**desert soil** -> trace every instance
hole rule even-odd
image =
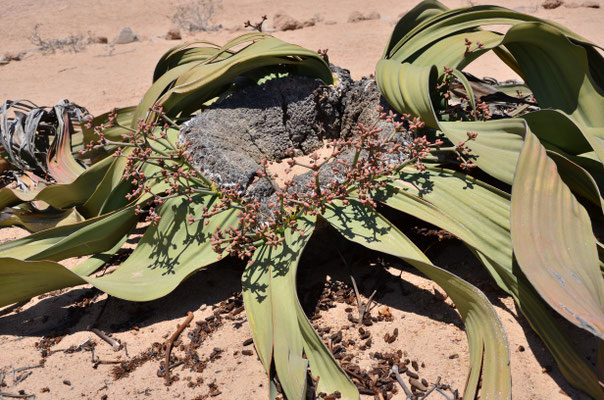
[[[268,391],[265,373],[252,345],[248,344],[250,333],[239,295],[241,266],[224,262],[193,276],[168,297],[150,303],[131,303],[108,297],[91,287],[83,286],[35,298],[0,317],[0,392],[34,394],[39,399],[170,399],[174,398],[265,399]],[[153,0],[117,1],[23,0],[5,4],[0,11],[0,58],[5,53],[22,56],[0,67],[0,100],[26,98],[40,105],[52,105],[63,97],[87,107],[95,115],[113,108],[137,104],[150,83],[155,64],[161,55],[179,42],[165,40],[177,2]],[[463,388],[468,366],[467,344],[461,320],[451,302],[436,285],[412,269],[341,242],[316,239],[302,261],[299,288],[301,300],[314,324],[338,353],[340,360],[359,376],[397,360],[431,384],[439,377],[454,390]],[[183,40],[206,39],[220,44],[243,31],[243,20],[257,20],[266,13],[268,31],[272,30],[272,17],[279,11],[301,21],[319,17],[316,26],[273,34],[283,39],[311,49],[329,49],[330,62],[349,69],[354,79],[371,75],[397,19],[416,2],[387,0],[370,3],[358,0],[279,2],[252,0],[224,0],[212,23],[223,25],[217,32],[183,33]],[[447,268],[483,289],[494,305],[509,335],[514,398],[521,399],[582,399],[588,397],[568,385],[539,338],[532,332],[526,320],[518,314],[512,300],[505,295],[457,242],[419,236],[420,243],[436,264]],[[592,41],[602,44],[604,10],[569,2],[554,9],[544,9],[539,0],[509,1],[493,3],[561,23]],[[36,50],[30,39],[36,25],[42,38],[59,39],[72,34],[108,38],[109,44],[90,44],[77,54],[60,51],[48,55]],[[161,346],[185,319],[188,310],[194,314],[192,323],[184,330],[174,346],[171,375],[177,379],[169,386],[164,385]],[[371,327],[349,321],[357,313],[351,294],[351,275],[356,278],[364,301],[376,290],[376,306],[371,312]],[[489,61],[469,67],[474,74],[503,80],[517,78],[507,68]],[[573,338],[587,358],[595,362],[596,340],[569,326]],[[124,26],[130,26],[139,39],[126,45],[111,44]],[[89,330],[94,326],[125,345],[118,352]],[[355,11],[380,13],[379,19],[348,23],[348,16]],[[1,243],[27,234],[18,228],[0,229]],[[490,2],[451,0],[444,3],[453,8]],[[396,384],[394,399],[404,399],[403,391]],[[388,343],[384,335],[392,335],[396,327],[399,335]],[[408,228],[417,225],[418,221],[402,221]],[[590,4],[604,6],[600,0]]]

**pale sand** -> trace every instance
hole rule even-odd
[[[175,2],[133,0],[128,2],[114,0],[87,2],[71,0],[23,0],[5,5],[0,12],[0,50],[8,52],[18,52],[33,47],[28,38],[36,23],[40,23],[40,33],[47,38],[60,38],[72,33],[91,33],[114,40],[121,27],[130,26],[140,38],[138,42],[112,47],[94,43],[78,54],[57,53],[51,56],[30,50],[23,59],[0,67],[0,100],[25,98],[41,105],[52,105],[64,97],[88,107],[95,115],[116,107],[136,104],[149,86],[155,63],[164,52],[179,43],[162,39],[171,25],[170,17]],[[52,333],[65,319],[75,300],[89,289],[80,287],[42,299],[30,301],[19,313],[12,313],[0,319],[0,371],[6,371],[4,391],[15,393],[22,389],[40,399],[101,399],[104,394],[110,399],[189,399],[208,393],[208,384],[215,381],[221,393],[216,399],[266,399],[267,387],[263,368],[256,356],[244,356],[242,342],[251,335],[243,313],[234,320],[228,320],[197,350],[201,359],[207,358],[216,346],[225,350],[221,358],[211,363],[202,374],[186,372],[180,366],[173,371],[182,379],[167,389],[157,375],[158,361],[149,361],[126,378],[113,381],[108,364],[93,369],[89,352],[55,353],[48,358],[44,368],[31,369],[32,374],[14,387],[11,368],[38,364],[41,354],[33,346],[42,336]],[[289,32],[275,32],[276,36],[312,49],[328,48],[331,63],[350,69],[354,79],[371,74],[399,15],[410,9],[416,2],[387,0],[370,4],[360,0],[323,2],[318,0],[278,2],[248,0],[240,1],[228,0],[214,20],[225,28],[218,32],[183,36],[185,40],[206,39],[221,44],[242,31],[231,33],[247,19],[255,21],[263,14],[269,15],[268,28],[272,27],[271,16],[282,11],[302,21],[319,14],[324,20],[337,22]],[[438,376],[456,388],[463,388],[468,362],[467,343],[456,312],[431,294],[435,284],[405,268],[403,275],[404,293],[394,279],[388,281],[393,291],[379,301],[390,307],[395,321],[379,323],[370,328],[376,344],[368,351],[353,350],[360,365],[365,368],[372,364],[369,354],[375,351],[402,349],[426,364],[421,375],[431,382]],[[196,275],[166,298],[144,305],[112,300],[102,316],[100,327],[127,344],[130,357],[150,347],[153,342],[164,342],[189,311],[195,311],[195,322],[211,314],[211,305],[224,300],[240,287],[240,268],[220,267]],[[438,245],[428,253],[436,264],[444,265],[486,290],[506,328],[511,346],[513,386],[515,399],[543,399],[588,398],[566,384],[554,362],[523,317],[518,317],[512,300],[500,291],[492,289],[494,284],[463,250]],[[602,44],[603,9],[561,7],[546,11],[534,0],[521,1],[511,0],[499,4],[561,23],[596,43]],[[117,353],[85,329],[96,317],[106,296],[102,295],[87,307],[80,320],[66,327],[68,334],[54,349],[64,349],[93,337],[97,342],[96,355],[103,359],[127,358],[123,351]],[[470,68],[477,75],[506,79],[515,77],[506,67],[489,61]],[[321,324],[337,329],[349,325],[343,304],[322,314]],[[568,327],[581,349],[594,362],[595,340]],[[351,24],[346,22],[350,13],[356,11],[378,11],[382,19]],[[306,266],[334,276],[343,272],[336,255],[326,266],[307,262]],[[23,236],[25,232],[17,228],[0,229],[2,242]],[[395,327],[399,327],[399,338],[389,347],[380,338]],[[445,2],[450,8],[489,2],[456,0]],[[200,376],[204,382],[195,388],[187,387],[187,375],[195,382]],[[358,278],[367,268],[368,261],[354,267]],[[180,337],[186,345],[192,325]],[[110,327],[129,320],[136,322],[125,327]],[[309,282],[301,282],[302,295]],[[182,351],[175,347],[174,355],[182,355]],[[315,287],[324,276],[315,277]],[[400,391],[395,399],[405,398]]]

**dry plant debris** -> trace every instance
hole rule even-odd
[[[211,25],[216,13],[222,9],[222,4],[221,0],[185,0],[182,4],[178,5],[175,12],[171,18],[174,24],[183,29],[190,32],[207,31],[215,31],[220,29],[222,25]]]

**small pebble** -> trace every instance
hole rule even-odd
[[[409,381],[410,384],[417,389],[424,392],[428,390],[428,387],[422,383],[422,382],[415,378],[410,378]]]

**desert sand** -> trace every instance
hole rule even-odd
[[[111,298],[93,288],[83,286],[38,297],[0,317],[0,392],[35,394],[36,399],[266,399],[268,391],[265,372],[252,346],[245,341],[251,336],[239,298],[241,265],[223,262],[190,278],[168,297],[149,303],[131,303]],[[0,100],[26,98],[40,105],[52,105],[64,97],[88,108],[95,115],[110,109],[137,104],[150,84],[155,63],[164,52],[181,42],[164,38],[173,24],[170,18],[179,2],[152,0],[98,0],[87,2],[71,0],[23,0],[4,4],[0,11],[0,55],[21,56],[0,67]],[[351,285],[350,274],[362,283],[360,290],[365,300],[377,288],[377,306],[371,313],[376,322],[365,328],[372,336],[372,347],[363,349],[359,327],[346,317],[356,312],[356,306],[336,301],[332,307],[319,307],[314,322],[318,328],[331,328],[326,338],[341,330],[344,342],[349,341],[347,351],[361,370],[370,370],[379,362],[374,353],[404,352],[403,358],[418,362],[418,374],[431,384],[439,377],[454,389],[463,390],[468,366],[467,342],[460,317],[438,287],[418,273],[393,261],[342,244],[350,264],[347,268],[334,249],[323,249],[323,257],[306,256],[300,268],[299,291],[302,302],[311,316],[325,286]],[[224,0],[212,21],[223,28],[212,32],[182,33],[183,40],[205,39],[220,44],[241,33],[246,20],[256,21],[267,14],[266,31],[272,32],[272,17],[280,11],[302,22],[314,18],[320,22],[300,30],[273,32],[278,37],[314,50],[327,48],[331,63],[347,68],[355,79],[371,75],[398,17],[415,5],[415,1],[295,1]],[[588,397],[567,384],[549,353],[511,301],[458,243],[420,237],[434,262],[458,274],[483,289],[493,303],[509,335],[514,399],[583,399]],[[592,41],[603,45],[604,5],[601,1],[590,2],[595,9],[567,1],[556,9],[544,9],[539,0],[475,1],[452,0],[443,2],[450,7],[493,3],[561,23]],[[81,34],[85,37],[107,37],[109,44],[88,44],[79,52],[41,53],[29,40],[37,24],[40,36],[49,39]],[[184,360],[170,372],[179,379],[167,387],[158,373],[162,359],[153,353],[184,320],[188,310],[194,313],[193,322],[185,329],[173,348],[174,364]],[[490,76],[502,80],[516,78],[505,66],[485,61],[468,69],[478,76]],[[595,362],[596,340],[569,326],[574,339],[587,358]],[[117,351],[89,330],[94,326],[128,346]],[[121,29],[129,25],[139,39],[129,44],[112,44]],[[379,12],[379,19],[348,23],[350,13]],[[0,241],[7,241],[27,234],[20,228],[0,229]],[[131,372],[114,371],[119,364],[93,363],[92,346],[95,360],[120,362],[134,360]],[[399,336],[390,344],[383,338],[397,327]],[[400,387],[393,399],[405,399]],[[199,328],[210,327],[200,339]],[[392,315],[380,322],[379,315]],[[200,360],[189,359],[194,352]]]

